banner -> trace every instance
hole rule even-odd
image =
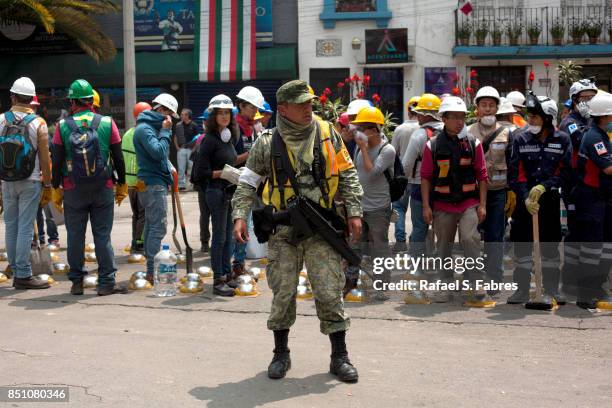
[[[195,25],[195,0],[134,0],[134,26],[136,51],[173,51],[193,49]]]
[[[269,47],[273,46],[273,28],[272,5],[272,0],[256,0],[256,35],[257,41],[256,43],[257,47]]]
[[[429,68],[425,67],[425,92],[437,95],[448,94],[452,93],[452,89],[455,85],[456,79],[456,67],[431,67]]]
[[[64,34],[49,34],[42,28],[36,26],[5,20],[7,21],[0,21],[0,52],[8,54],[30,54],[51,53],[55,54],[60,53],[78,53],[82,51],[73,40]]]
[[[256,63],[256,25],[255,0],[201,0],[199,66],[199,81],[246,81],[255,79]]]

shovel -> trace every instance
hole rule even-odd
[[[538,213],[532,214],[533,234],[533,258],[535,273],[536,289],[534,298],[527,302],[525,306],[527,309],[540,310],[545,310],[549,311],[557,308],[555,300],[551,297],[547,296],[543,296],[542,289],[542,268],[539,235],[539,228]]]
[[[178,240],[176,233],[177,229],[177,216],[176,201],[174,191],[176,187],[174,184],[171,196],[172,201],[173,219],[173,223],[172,238],[175,245],[178,251],[178,252],[182,254],[182,249],[179,241]]]
[[[38,228],[36,220],[34,222],[34,235],[35,247],[31,249],[31,254],[30,256],[32,271],[33,276],[48,274],[46,275],[52,275],[52,261],[50,252],[46,246],[43,249],[40,245],[39,241]]]
[[[192,249],[189,244],[187,238],[186,230],[180,197],[178,189],[178,173],[175,171],[173,171],[174,186],[173,187],[173,196],[176,203],[177,210],[179,217],[183,239],[186,249],[185,253],[186,255],[186,270],[187,274],[192,273],[193,269],[193,256]]]

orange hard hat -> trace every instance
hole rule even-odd
[[[144,102],[139,102],[134,105],[133,112],[134,119],[138,117],[140,113],[147,110],[151,110],[152,108],[148,103]]]

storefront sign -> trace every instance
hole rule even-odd
[[[196,7],[195,0],[172,0],[166,1],[144,0],[135,0],[134,5],[134,20],[135,42],[136,50],[163,51],[169,51],[188,50],[193,48]]]
[[[366,48],[366,63],[370,64],[387,63],[397,63],[408,62],[408,52],[407,29],[383,29],[365,30]]]
[[[20,54],[63,53],[80,52],[80,48],[64,34],[48,34],[44,29],[32,25],[17,23],[13,21],[0,21],[0,53]]]
[[[425,92],[437,95],[441,95],[447,93],[452,93],[452,88],[455,87],[456,77],[456,67],[431,67],[429,68],[425,68]]]

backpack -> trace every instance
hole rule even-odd
[[[85,133],[82,132],[72,116],[65,119],[65,122],[71,132],[69,137],[70,145],[69,150],[72,157],[67,161],[68,171],[72,181],[78,189],[82,190],[93,191],[103,186],[111,176],[109,161],[105,162],[102,156],[97,130],[102,119],[102,115],[94,114],[93,119],[88,127],[85,127]]]
[[[5,112],[6,123],[3,131],[0,137],[0,179],[7,181],[15,181],[27,179],[32,175],[36,162],[37,149],[34,149],[33,143],[27,130],[27,126],[38,116],[32,113],[27,115],[18,121],[12,111]]]
[[[389,190],[392,203],[393,202],[397,201],[402,197],[406,190],[408,184],[408,180],[405,175],[402,163],[397,153],[395,156],[393,168],[393,177],[390,173],[388,168],[384,172],[385,177],[389,185]],[[384,143],[382,147],[379,150],[379,155],[382,150],[388,143]]]

